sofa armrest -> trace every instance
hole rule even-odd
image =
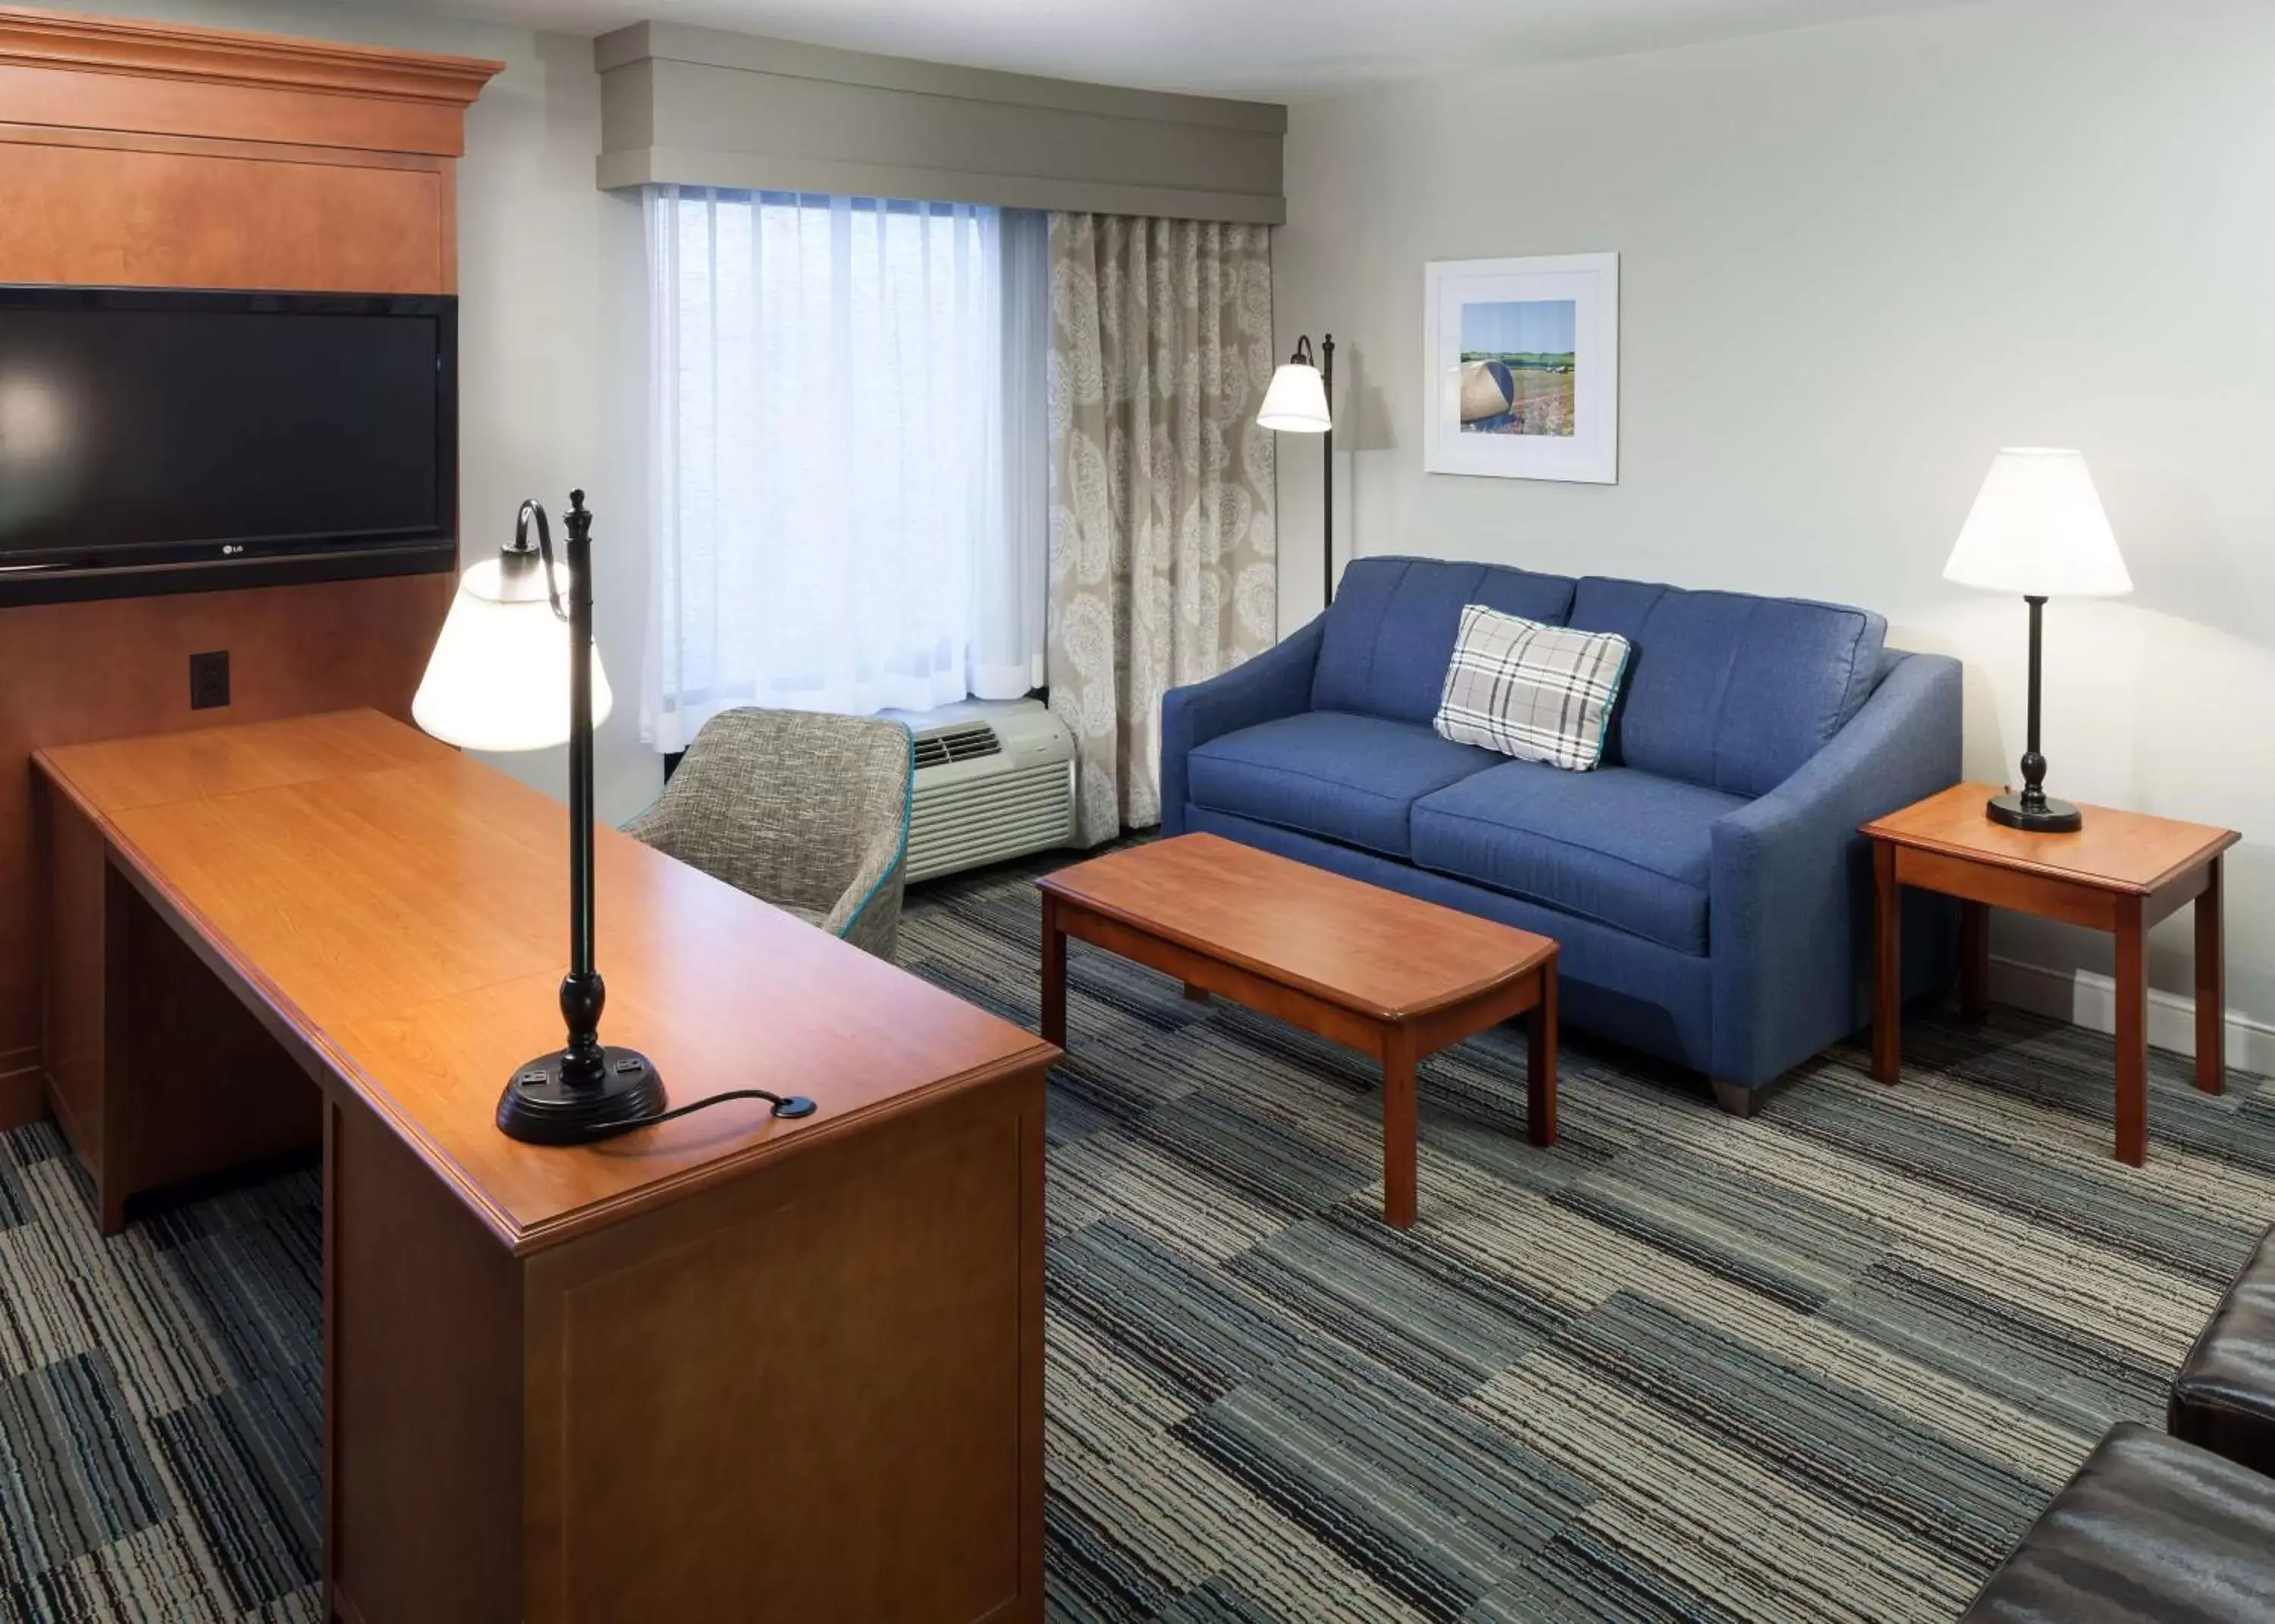
[[[1160,730],[1160,787],[1162,835],[1183,834],[1186,804],[1186,758],[1190,751],[1224,734],[1308,710],[1324,626],[1324,616],[1310,623],[1267,651],[1208,681],[1170,690],[1163,696]]]
[[[1861,710],[1830,742],[1777,789],[1719,820],[1712,830],[1710,909],[1715,1076],[1742,1087],[1757,1087],[1860,1027],[1870,1009],[1863,981],[1872,907],[1870,852],[1858,827],[1961,781],[1961,667],[1950,657],[1911,653],[1895,661]]]

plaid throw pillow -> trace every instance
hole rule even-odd
[[[1465,606],[1433,727],[1448,740],[1476,744],[1524,760],[1546,761],[1567,770],[1589,771],[1600,763],[1611,714],[1628,666],[1631,645],[1621,636],[1553,627],[1473,604]]]

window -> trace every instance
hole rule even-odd
[[[707,716],[739,704],[866,713],[887,707],[921,709],[968,697],[1015,698],[1038,684],[1047,525],[1043,217],[973,206],[660,186],[647,193],[651,309],[654,547],[642,729],[660,751],[682,750]]]

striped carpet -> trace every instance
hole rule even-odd
[[[1075,943],[1069,956],[1071,1058],[1054,1076],[1049,1132],[1048,1601],[1063,1624],[1310,1624],[1321,1620],[1948,1620],[2112,1418],[2158,1419],[2170,1371],[2275,1204],[2275,1088],[2239,1073],[2222,1099],[2196,1095],[2180,1061],[2154,1057],[2151,1165],[2137,1172],[2110,1160],[2108,1041],[2006,1010],[1978,1028],[1923,1011],[1907,1025],[1907,1086],[1871,1084],[1857,1049],[1825,1056],[1750,1123],[1720,1116],[1695,1080],[1568,1034],[1557,1146],[1525,1143],[1523,1031],[1491,1034],[1425,1067],[1420,1223],[1403,1235],[1379,1224],[1379,1099],[1359,1059]],[[157,1214],[108,1243],[94,1234],[85,1180],[49,1126],[0,1143],[0,1620],[314,1621],[320,1424],[318,1186],[294,1172]],[[945,881],[911,896],[901,957],[917,973],[1024,1024],[1035,1019],[1038,910],[1025,870]]]

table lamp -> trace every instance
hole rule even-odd
[[[1994,822],[2022,830],[2044,833],[2071,832],[2082,827],[2077,806],[2046,796],[2043,786],[2048,766],[2040,748],[2042,610],[2049,595],[2116,596],[2130,592],[2132,584],[2082,453],[2068,449],[2008,449],[1998,453],[1943,571],[1945,578],[1961,585],[2022,594],[2029,608],[2027,750],[2022,759],[2022,789],[1992,798],[1985,813]]]
[[[1334,344],[1330,333],[1323,336],[1319,363],[1315,366],[1308,336],[1301,336],[1289,361],[1276,368],[1258,415],[1257,423],[1269,430],[1323,435],[1323,608],[1332,601],[1334,586],[1332,504],[1333,481],[1333,423],[1329,405]]]
[[[755,1089],[722,1091],[669,1111],[656,1067],[636,1049],[600,1044],[598,1031],[606,988],[594,963],[594,729],[611,711],[612,695],[593,643],[589,513],[578,489],[571,493],[564,561],[556,563],[546,511],[533,500],[520,504],[511,544],[465,572],[412,704],[413,718],[430,735],[461,748],[513,752],[570,744],[571,966],[559,991],[567,1044],[518,1067],[502,1092],[495,1120],[501,1132],[526,1143],[559,1145],[591,1143],[731,1099],[763,1099],[779,1118],[811,1115],[812,1101]],[[538,546],[529,546],[533,519]]]

